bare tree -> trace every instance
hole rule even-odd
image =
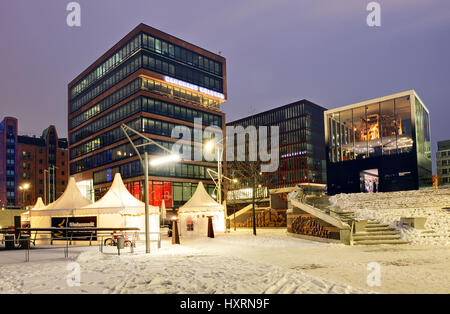
[[[253,230],[253,234],[256,235],[256,204],[257,200],[263,199],[267,196],[265,192],[269,187],[273,179],[273,173],[261,173],[260,168],[260,162],[254,161],[236,161],[228,164],[228,168],[233,178],[238,178],[239,182],[239,188],[251,188],[252,192],[252,212]]]

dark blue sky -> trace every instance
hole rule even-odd
[[[39,1],[1,0],[0,5],[0,95],[1,117],[12,116],[19,118],[19,128],[23,134],[39,134],[50,124],[55,124],[61,136],[67,136],[67,83],[131,30],[140,23],[145,23],[216,53],[220,51],[227,60],[229,99],[223,107],[229,121],[305,98],[325,107],[332,108],[414,88],[430,110],[433,156],[436,150],[436,140],[450,139],[449,117],[450,57],[450,2],[446,0],[380,0],[382,24],[380,28],[369,28],[366,23],[368,0],[239,0],[220,1],[216,0],[162,1],[140,0],[79,0],[82,11],[81,28],[71,28],[66,25],[66,6],[70,0],[43,0]]]

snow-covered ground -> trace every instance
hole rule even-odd
[[[430,190],[408,191],[384,193],[339,194],[331,197],[330,202],[335,208],[345,211],[354,211],[357,218],[364,219],[371,219],[388,224],[398,229],[401,233],[403,239],[407,240],[416,245],[450,245],[450,209],[445,209],[450,207],[450,189],[439,189],[437,190]],[[402,226],[398,223],[401,217],[425,217],[427,220],[425,225],[426,229],[433,232],[432,236],[426,234],[421,231]]]
[[[284,229],[259,230],[255,238],[247,228],[224,235],[216,235],[215,239],[205,238],[181,239],[182,245],[172,245],[168,239],[164,239],[162,248],[158,250],[154,247],[149,255],[143,254],[143,246],[139,247],[133,255],[126,251],[117,257],[115,248],[109,247],[102,255],[96,247],[70,247],[70,259],[64,259],[63,248],[31,250],[31,262],[24,263],[24,251],[0,251],[0,293],[221,293],[359,293],[363,292],[408,293],[448,293],[450,289],[450,247],[389,246],[357,247],[312,242],[287,236]],[[381,265],[381,287],[369,287],[365,281],[368,275],[367,264],[375,261]],[[70,272],[66,267],[73,261],[79,262],[81,270],[81,285],[72,287],[67,286],[66,279]]]
[[[123,251],[121,256],[116,256],[114,248],[107,248],[104,254],[99,252],[97,247],[71,248],[71,257],[70,261],[62,259],[63,249],[48,249],[43,251],[31,250],[31,263],[15,262],[11,263],[11,258],[1,256],[12,253],[6,251],[0,252],[0,262],[4,262],[0,269],[0,293],[70,293],[74,292],[99,293],[187,293],[191,294],[210,293],[364,293],[365,289],[355,289],[347,285],[313,277],[297,270],[284,268],[259,261],[250,261],[234,255],[229,255],[219,249],[215,250],[210,249],[221,245],[230,236],[223,236],[215,239],[205,238],[188,240],[196,244],[203,244],[201,249],[192,247],[188,244],[174,246],[166,239],[161,249],[152,248],[152,253],[148,255],[143,254],[141,246],[134,255]],[[72,271],[67,271],[67,265],[73,261],[79,262],[81,270],[81,285],[77,287],[69,287],[66,282],[67,275]],[[258,245],[251,236],[239,236],[231,242],[243,244],[243,251],[247,244]],[[281,243],[272,237],[260,236],[267,248],[272,248]],[[303,245],[297,241],[287,237],[286,242],[298,247]],[[15,251],[15,261],[24,257],[23,251]],[[47,260],[43,260],[43,256],[47,256]],[[311,246],[308,242],[305,247]]]

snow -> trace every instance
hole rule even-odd
[[[2,263],[0,275],[0,293],[161,293],[252,293],[364,293],[367,289],[356,289],[346,285],[308,275],[300,271],[269,264],[256,260],[250,261],[240,257],[220,252],[220,246],[228,241],[254,246],[262,244],[264,248],[278,247],[280,240],[286,241],[283,245],[290,248],[301,247],[306,243],[289,238],[284,234],[261,236],[261,241],[255,240],[251,234],[239,235],[235,238],[228,235],[213,239],[204,237],[191,240],[194,246],[203,243],[202,249],[188,245],[171,245],[167,238],[163,243],[163,247],[158,250],[154,246],[150,255],[143,254],[143,246],[139,247],[133,255],[126,248],[119,257],[115,253],[115,248],[107,247],[104,253],[100,253],[97,247],[71,247],[70,260],[64,260],[62,249],[31,250],[31,262],[27,263],[20,262],[6,263],[2,256],[6,254],[18,254],[23,256],[24,251],[0,251],[0,263]],[[66,283],[67,271],[67,264],[73,261],[79,262],[81,269],[81,285],[77,287],[68,287]],[[37,261],[35,252],[46,251],[47,259]],[[314,244],[309,242],[306,246]]]
[[[211,238],[203,237],[182,239],[181,245],[172,245],[169,238],[164,237],[161,250],[156,248],[156,243],[152,243],[151,253],[146,256],[142,242],[132,255],[127,247],[118,257],[116,247],[104,247],[104,253],[100,253],[97,246],[70,247],[70,259],[64,259],[63,248],[48,247],[30,250],[30,263],[24,263],[24,251],[0,251],[0,293],[192,293],[196,294],[211,293],[357,293],[377,292],[388,293],[447,293],[450,289],[450,275],[448,271],[450,262],[450,247],[396,246],[356,247],[315,242],[289,237],[284,229],[258,229],[256,237],[252,235],[252,229],[240,229]],[[368,273],[366,267],[369,262],[380,262],[382,274],[380,287],[368,287],[366,281]],[[68,287],[66,280],[68,275],[67,264],[76,261],[81,267],[81,286]]]
[[[450,207],[450,189],[439,189],[435,190],[427,189],[429,190],[408,191],[384,193],[371,193],[341,194],[330,197],[330,203],[339,210],[348,211],[354,211],[357,219],[372,219],[387,224],[397,229],[401,232],[402,238],[407,240],[416,245],[450,245],[450,213],[446,208]],[[433,236],[428,235],[421,230],[417,230],[403,226],[399,222],[401,217],[423,217],[427,218],[425,226],[428,231],[433,231]]]

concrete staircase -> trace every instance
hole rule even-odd
[[[400,232],[386,224],[381,224],[376,221],[369,221],[365,227],[363,232],[355,232],[352,237],[354,245],[365,245],[388,244],[408,244],[408,241],[401,240],[401,236]]]
[[[382,224],[373,220],[367,222],[363,232],[357,232],[353,233],[352,237],[353,245],[367,245],[390,244],[408,244],[408,241],[401,240],[401,236],[400,232],[386,224]],[[344,211],[342,212],[334,212],[333,214],[338,217],[341,221],[346,223],[351,226],[353,221],[355,221],[355,213],[350,211]]]

